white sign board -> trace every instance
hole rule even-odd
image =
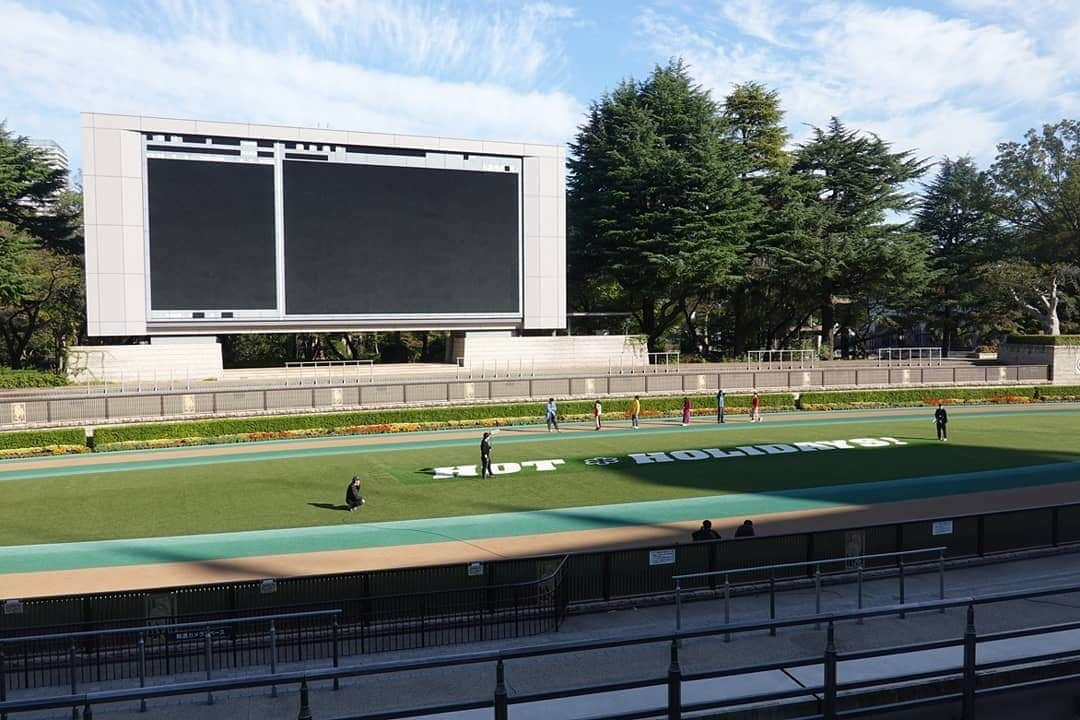
[[[649,552],[649,565],[651,566],[673,564],[675,563],[676,551],[673,549],[653,550]]]
[[[932,535],[936,536],[941,535],[951,535],[953,532],[953,520],[942,520],[932,522]]]
[[[482,562],[473,562],[468,565],[468,576],[472,577],[477,576],[482,576],[484,573],[484,566]]]

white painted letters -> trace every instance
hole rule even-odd
[[[477,477],[477,465],[468,465],[466,466],[456,466],[435,468],[433,479],[446,479],[456,477]]]
[[[660,452],[655,453],[641,453],[629,454],[636,464],[664,463],[669,462],[674,462],[673,458],[669,457],[666,453]]]
[[[671,452],[671,457],[677,460],[703,460],[709,458],[709,453],[699,450],[680,450]]]
[[[524,461],[521,463],[522,467],[534,467],[538,471],[552,471],[556,470],[558,465],[564,464],[564,460],[560,459],[553,459],[549,460]]]

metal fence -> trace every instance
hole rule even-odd
[[[776,369],[813,368],[817,351],[810,349],[768,349],[764,350],[755,350],[747,351],[747,369],[773,369],[774,365]]]
[[[681,629],[683,590],[714,586],[719,579],[723,578],[724,618],[725,624],[731,623],[731,577],[747,573],[768,573],[769,618],[776,620],[777,579],[787,577],[792,573],[812,572],[815,592],[815,614],[822,614],[822,581],[826,576],[834,578],[845,575],[855,575],[857,608],[863,609],[863,575],[867,563],[877,561],[896,562],[899,602],[904,605],[906,599],[905,564],[911,558],[934,556],[932,560],[937,569],[939,582],[938,599],[945,600],[945,546],[920,550],[910,550],[869,555],[846,556],[828,559],[770,565],[760,567],[675,575],[676,629]],[[837,570],[827,569],[834,566],[840,566]],[[730,635],[725,635],[725,641],[730,641]]]
[[[878,349],[877,365],[887,367],[894,366],[899,367],[942,366],[942,352],[940,347],[890,347]]]
[[[929,386],[1039,384],[1049,382],[1049,365],[982,366],[778,369],[694,372],[686,366],[649,365],[649,372],[621,373],[615,368],[608,374],[538,377],[506,377],[481,379],[397,380],[390,382],[352,382],[330,385],[141,390],[120,392],[103,385],[89,395],[79,389],[30,393],[10,392],[0,398],[0,431],[40,426],[78,425],[141,420],[180,420],[220,416],[328,412],[372,408],[482,402],[530,401],[543,402],[549,397],[672,395],[705,392],[714,393],[722,387],[729,392],[760,390],[783,391],[828,388],[893,388]],[[678,372],[664,372],[673,366]]]
[[[801,702],[810,706],[801,713],[802,720],[836,720],[840,718],[877,717],[889,712],[910,711],[951,702],[962,720],[975,720],[977,704],[1007,694],[1079,679],[1070,663],[1052,662],[1077,656],[1080,649],[1040,651],[1038,642],[1015,658],[979,661],[978,645],[1079,630],[1080,621],[978,635],[975,624],[976,606],[1080,593],[1080,585],[1068,585],[830,614],[801,616],[780,621],[728,624],[671,633],[646,633],[606,640],[515,648],[415,660],[321,668],[207,681],[10,700],[0,695],[0,718],[14,712],[72,707],[74,717],[82,706],[84,720],[91,720],[94,707],[118,702],[203,693],[234,689],[299,685],[299,719],[312,720],[309,683],[331,680],[336,691],[340,679],[480,664],[495,664],[494,690],[487,699],[415,707],[387,712],[354,714],[337,720],[380,720],[490,708],[494,720],[508,720],[512,705],[654,687],[666,687],[666,703],[642,708],[640,699],[613,713],[592,716],[594,720],[629,720],[633,718],[663,717],[678,720],[685,714],[764,703]],[[508,681],[508,665],[516,660],[660,643],[670,648],[669,662],[652,677],[512,693]],[[733,633],[792,628],[827,623],[823,652],[797,658],[694,673],[683,672],[679,648],[684,641]],[[966,608],[966,622],[962,636],[853,652],[838,652],[835,640],[838,624],[905,612],[943,611],[950,608]],[[732,697],[683,699],[684,682],[820,666],[822,682],[787,690],[771,690]],[[840,662],[873,659],[956,647],[962,648],[962,660],[954,664],[903,672],[886,672],[875,678],[840,678]],[[927,690],[914,698],[899,699],[898,687],[919,684]],[[1007,671],[1038,667],[1036,678],[1020,677]],[[894,690],[885,698],[871,694],[886,687]]]
[[[91,615],[129,611],[134,603],[117,604],[118,596],[82,596],[36,599],[21,603],[17,613],[0,614],[0,690],[70,685],[73,693],[79,684],[138,678],[141,685],[147,676],[211,672],[219,670],[309,660],[371,653],[529,636],[558,630],[569,606],[564,575],[566,557],[529,562],[532,571],[543,571],[542,576],[494,585],[494,573],[477,572],[475,586],[374,595],[370,589],[392,584],[400,586],[448,581],[456,567],[271,581],[276,591],[289,599],[307,593],[309,602],[253,607],[239,609],[253,584],[184,588],[166,592],[124,594],[123,601],[143,600],[147,608],[169,608],[168,615],[156,617],[116,617],[80,623],[39,624],[44,617],[69,615],[74,607]],[[196,607],[208,607],[229,597],[231,606],[187,614],[177,607],[184,596]],[[515,568],[504,568],[500,575],[529,572],[524,563]],[[255,583],[262,597],[267,584]]]

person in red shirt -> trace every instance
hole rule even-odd
[[[682,411],[682,425],[685,426],[690,423],[691,413],[691,403],[688,397],[684,397]]]
[[[755,391],[752,398],[751,415],[751,422],[761,422],[760,403],[760,399],[759,394]]]

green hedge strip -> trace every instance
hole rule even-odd
[[[66,428],[43,430],[8,432],[0,433],[0,450],[17,449],[66,445],[85,445],[85,435],[82,428]]]
[[[0,368],[0,388],[28,388],[64,386],[70,384],[67,376],[56,373],[36,370],[14,370],[7,368]]]

